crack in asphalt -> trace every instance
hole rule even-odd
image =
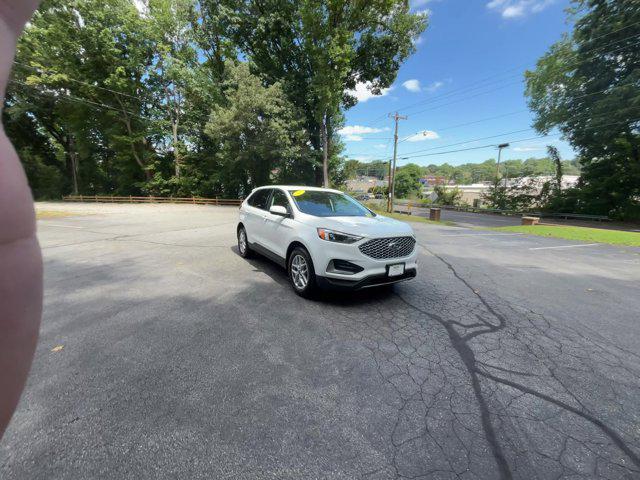
[[[635,478],[640,476],[640,430],[637,418],[636,398],[640,391],[640,372],[636,356],[628,354],[594,332],[573,329],[524,306],[505,302],[494,294],[482,293],[446,259],[422,246],[462,288],[432,272],[444,285],[436,285],[421,277],[390,297],[373,299],[362,310],[336,307],[330,316],[332,338],[348,337],[362,343],[370,355],[376,372],[397,399],[387,407],[396,412],[390,428],[388,463],[373,465],[359,476],[369,479],[486,478],[560,478],[592,476],[602,478]],[[441,326],[442,336],[433,325]]]

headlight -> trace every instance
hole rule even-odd
[[[347,244],[351,244],[356,242],[362,239],[363,237],[348,234],[327,229],[322,228],[318,228],[317,230],[319,238],[323,240],[339,243]]]

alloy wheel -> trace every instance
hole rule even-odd
[[[247,247],[247,240],[246,233],[244,229],[243,229],[239,231],[238,246],[241,254],[244,255],[246,251]]]
[[[291,275],[294,285],[297,290],[304,290],[309,282],[309,268],[306,259],[302,255],[297,254],[293,258],[291,262]]]

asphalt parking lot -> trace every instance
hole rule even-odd
[[[284,272],[263,258],[247,261],[236,255],[235,243],[236,208],[166,205],[51,205],[41,207],[83,214],[38,221],[45,262],[45,309],[40,342],[26,392],[10,427],[0,445],[0,479],[89,479],[98,478],[219,479],[640,478],[640,249],[599,245],[455,227],[414,224],[420,251],[418,278],[389,290],[372,290],[350,295],[323,295],[313,302],[299,298],[290,289]]]

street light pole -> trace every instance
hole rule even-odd
[[[496,185],[498,184],[499,180],[499,173],[501,157],[501,153],[503,149],[509,147],[509,143],[504,143],[499,145],[498,146],[498,157],[496,171]],[[505,178],[505,188],[506,186],[506,176]]]

